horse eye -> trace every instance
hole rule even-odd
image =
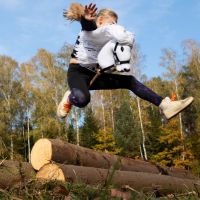
[[[121,47],[121,51],[123,52],[124,51],[124,47]]]

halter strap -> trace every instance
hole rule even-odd
[[[116,52],[116,50],[119,44],[120,43],[116,42],[113,52],[113,53],[115,60],[115,64],[118,65],[130,63],[130,60],[120,61]]]

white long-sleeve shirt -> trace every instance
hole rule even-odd
[[[107,25],[100,27],[95,30],[91,31],[81,31],[78,38],[74,48],[74,52],[73,53],[79,64],[84,64],[84,65],[97,63],[97,58],[98,54],[102,48],[108,41],[112,40],[120,43],[123,44],[132,46],[134,41],[134,34],[130,32],[125,30],[122,26],[115,24],[111,24],[113,25]]]

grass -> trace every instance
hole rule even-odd
[[[81,183],[66,183],[59,181],[52,181],[40,182],[37,180],[31,180],[15,187],[11,188],[4,189],[0,189],[0,200],[122,200],[120,199],[127,200],[170,200],[168,199],[177,200],[196,200],[200,199],[200,193],[198,192],[198,188],[196,188],[196,192],[189,192],[187,191],[183,194],[171,194],[164,197],[157,197],[159,196],[158,192],[153,191],[149,192],[138,191],[131,187],[127,185],[122,188],[118,189],[113,185],[112,180],[115,172],[115,168],[113,168],[108,175],[107,179],[104,185],[93,186]]]
[[[184,194],[172,194],[165,197],[156,197],[156,194],[153,192],[145,193],[141,191],[137,191],[127,186],[127,187],[122,190],[116,190],[113,185],[107,183],[103,186],[97,185],[99,186],[91,186],[84,184],[73,184],[60,182],[56,181],[46,182],[40,182],[33,180],[22,186],[4,190],[0,189],[0,199],[3,200],[66,200],[67,198],[71,200],[119,200],[124,198],[117,197],[113,197],[113,193],[118,193],[118,197],[119,196],[127,195],[127,199],[134,200],[167,200],[171,199],[176,200],[198,200],[199,198],[197,193],[193,192],[188,192]]]

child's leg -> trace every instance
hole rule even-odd
[[[135,93],[135,94],[141,98],[150,102],[157,106],[159,106],[161,102],[163,99],[162,97],[158,95],[146,86],[141,83],[134,77],[130,75],[122,75],[103,73],[105,74],[100,75],[90,88],[91,90],[110,89],[118,89],[123,88],[128,89]]]
[[[95,73],[89,70],[82,67],[78,64],[70,64],[68,71],[67,78],[68,84],[71,91],[70,95],[69,96],[69,102],[73,105],[77,106],[78,107],[85,107],[90,101],[89,85],[90,81],[95,75]]]
[[[72,64],[74,65],[70,65],[68,72],[68,83],[72,94],[68,95],[70,103],[78,107],[84,107],[89,103],[90,99],[90,95],[89,90],[112,89],[118,89],[122,88],[131,90],[133,92],[138,96],[143,99],[148,101],[159,107],[163,112],[166,118],[169,119],[176,115],[192,103],[194,97],[189,97],[183,100],[176,101],[172,101],[167,97],[164,99],[160,96],[144,85],[138,81],[135,77],[126,75],[108,74],[105,73],[101,75],[93,82],[92,86],[90,86],[90,82],[95,75],[95,73],[78,65]]]

